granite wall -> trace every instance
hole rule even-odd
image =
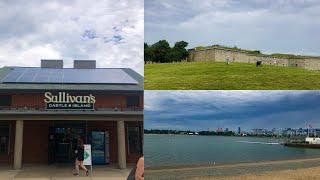
[[[306,69],[311,70],[320,70],[320,57],[310,57],[295,59],[284,58],[280,58],[272,57],[268,55],[255,55],[244,51],[218,47],[209,47],[211,48],[194,49],[190,49],[189,52],[188,61],[209,61],[226,62],[227,57],[232,62],[252,63],[256,63],[257,61],[261,61],[265,64],[279,66],[284,66],[297,67]]]

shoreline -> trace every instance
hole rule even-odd
[[[238,163],[218,165],[210,165],[184,166],[168,167],[146,168],[145,171],[146,179],[169,179],[174,177],[176,179],[201,178],[218,177],[237,177],[240,175],[245,175],[266,173],[276,171],[296,170],[306,168],[313,168],[317,167],[320,168],[320,157],[314,157],[316,158],[298,159],[284,160],[268,161],[256,162]]]
[[[159,136],[163,135],[172,136],[184,136],[197,137],[195,136],[204,137],[231,137],[248,138],[259,138],[266,139],[283,140],[287,138],[283,137],[277,137],[261,136],[234,136],[218,135],[195,135],[179,134],[155,134],[147,133],[149,134],[144,133],[144,135]]]
[[[188,168],[193,168],[191,169],[198,168],[205,168],[218,167],[237,166],[254,164],[269,163],[282,163],[287,162],[302,161],[319,160],[320,162],[320,156],[318,155],[314,157],[303,158],[302,156],[301,158],[289,159],[270,160],[254,161],[246,161],[236,162],[216,163],[212,163],[192,164],[188,164],[174,165],[154,166],[149,167],[145,166],[145,170],[151,171],[155,171],[160,170],[160,171],[165,170],[174,170]]]
[[[281,137],[265,136],[235,136],[219,135],[195,135],[179,134],[164,134],[148,133],[144,133],[144,135],[168,135],[173,136],[171,135],[184,136],[201,136],[208,137],[206,136],[211,137],[211,136],[218,137],[236,137],[251,138],[251,137],[254,138],[264,138],[279,139],[285,139],[285,137]]]

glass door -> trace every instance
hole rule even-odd
[[[108,132],[102,131],[92,131],[91,134],[92,158],[93,164],[105,164],[109,163],[109,155],[108,150],[109,146],[108,141],[109,143],[109,136]]]
[[[49,129],[48,154],[48,162],[49,164],[54,163],[70,163],[74,162],[75,155],[74,153],[77,146],[77,139],[80,138],[84,140],[85,141],[84,136],[85,138],[85,129],[82,127],[74,127],[70,126],[68,127],[60,126],[58,127],[50,127]]]

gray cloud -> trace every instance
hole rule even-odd
[[[320,30],[320,22],[316,20],[320,18],[320,1],[314,0],[281,0],[277,1],[269,0],[217,0],[206,0],[200,1],[181,0],[175,1],[163,0],[147,1],[145,3],[145,41],[151,43],[155,42],[161,39],[166,39],[173,43],[180,40],[184,40],[190,43],[189,47],[193,47],[201,45],[206,45],[219,44],[231,46],[235,45],[242,48],[257,49],[267,53],[271,53],[278,52],[300,54],[320,55],[320,37],[318,33]]]
[[[317,91],[145,91],[145,128],[163,128],[174,129],[178,128],[185,129],[201,130],[209,128],[214,129],[221,127],[235,129],[240,125],[243,129],[260,128],[284,128],[288,127],[295,128],[305,127],[310,123],[316,127],[320,127],[319,113],[320,109],[320,93]]]

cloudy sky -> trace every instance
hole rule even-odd
[[[250,130],[253,128],[285,128],[289,127],[294,128],[305,128],[310,124],[314,127],[320,128],[320,91],[145,91],[145,129],[168,129],[191,130],[215,130],[218,128],[227,128],[235,130],[240,126],[244,130]]]
[[[98,67],[131,67],[143,75],[143,48],[144,26],[144,4],[143,0],[97,0],[93,1],[81,0],[70,0],[66,1],[62,0],[49,1],[39,0],[26,1],[18,0],[5,0],[0,2],[0,66],[40,66],[40,59],[64,59],[66,67],[72,67],[72,59],[96,59]]]
[[[145,0],[145,42],[152,43],[162,39],[167,39],[171,44],[177,41],[184,40],[190,43],[189,48],[216,44],[231,46],[236,46],[242,48],[262,50],[265,53],[272,53],[276,52],[315,55],[320,55],[320,20],[320,0],[203,0],[199,1],[193,0]]]

